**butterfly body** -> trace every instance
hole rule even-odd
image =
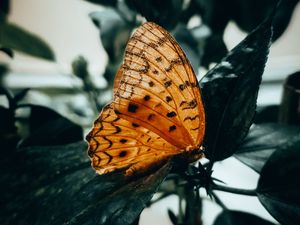
[[[196,77],[189,62],[181,48],[168,32],[156,24],[148,22],[137,29],[129,41],[125,51],[124,62],[116,76],[114,86],[114,95],[113,102],[106,106],[100,114],[87,138],[89,145],[89,154],[91,158],[93,167],[101,174],[120,169],[125,169],[125,175],[130,176],[137,173],[142,173],[158,165],[175,156],[181,156],[188,161],[194,161],[204,156],[200,150],[205,130],[205,116],[200,91]]]

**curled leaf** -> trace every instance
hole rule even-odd
[[[126,179],[122,173],[118,172],[99,176],[95,172],[90,166],[90,161],[87,155],[87,145],[84,141],[70,144],[57,146],[29,147],[20,149],[16,152],[1,159],[0,167],[3,173],[0,179],[1,183],[0,190],[3,194],[1,200],[3,207],[0,214],[1,224],[9,224],[40,225],[49,224],[76,224],[80,225],[105,224],[125,225],[133,223],[147,204],[155,192],[158,186],[163,180],[169,171],[171,166],[170,162],[165,164],[150,174],[132,179]]]
[[[213,224],[214,225],[254,225],[252,224],[259,225],[274,225],[274,224],[255,215],[248,213],[239,211],[231,210],[224,210],[223,212],[218,215]]]
[[[260,178],[257,187],[257,192],[259,200],[272,216],[282,224],[294,225],[299,224],[300,218],[300,201],[299,190],[300,182],[299,178],[300,170],[300,143],[299,134],[296,136],[274,153],[271,156],[262,169]]]
[[[282,124],[274,123],[266,123],[252,126],[249,133],[241,146],[237,151],[234,156],[239,160],[260,174],[262,168],[272,153],[283,146],[287,145],[291,141],[295,139],[298,135],[299,140],[300,127]]]
[[[55,58],[54,54],[50,47],[40,38],[34,34],[33,34],[14,24],[4,23],[0,25],[1,34],[0,45],[3,46],[3,47],[19,51],[33,56],[38,57],[49,60],[54,60]]]

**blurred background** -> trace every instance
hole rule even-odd
[[[111,8],[98,4],[94,4],[87,1],[73,0],[28,0],[24,1],[12,0],[10,4],[10,10],[6,19],[9,23],[14,24],[38,36],[51,48],[55,56],[55,60],[47,60],[32,56],[20,51],[14,51],[13,60],[7,54],[0,54],[0,63],[8,68],[2,81],[3,85],[13,92],[18,92],[26,88],[30,88],[23,101],[27,103],[32,103],[49,107],[84,128],[85,133],[90,129],[100,107],[111,98],[111,85],[112,75],[116,70],[117,66],[112,66],[108,74],[107,65],[112,57],[104,48],[101,41],[101,25],[97,24],[101,18]],[[290,19],[276,41],[272,44],[257,102],[259,106],[281,103],[282,85],[286,76],[300,69],[300,47],[299,43],[300,31],[300,3],[295,2],[289,13]],[[229,185],[248,189],[255,188],[258,175],[235,159],[230,158],[216,164],[214,168],[214,175]],[[256,214],[268,220],[275,221],[261,205],[256,197],[248,197],[216,192],[230,209],[237,209]],[[247,21],[254,19],[245,14],[241,20],[231,18],[224,26],[224,30],[220,33],[227,49],[231,49],[241,41],[254,26],[247,26]],[[175,196],[171,196],[143,211],[140,224],[170,224],[167,214],[167,208],[172,208],[176,213],[178,204]],[[209,200],[203,191],[204,202],[203,209],[203,224],[212,224],[214,218],[221,209]],[[201,27],[200,38],[206,38],[213,30],[205,23],[204,17],[192,16],[187,23],[190,29]],[[199,64],[193,63],[195,69],[198,73],[199,78],[203,76],[208,69],[216,63],[219,59],[213,59]],[[86,65],[89,82],[85,83],[76,72],[76,66],[75,62]],[[135,15],[136,21],[141,22],[145,20],[141,15]],[[7,101],[1,97],[0,105],[8,105]],[[90,89],[97,89],[97,93],[88,94]],[[249,10],[249,15],[258,13],[254,10]],[[175,25],[170,27],[170,30],[177,30]],[[90,104],[96,99],[97,105]],[[109,40],[115,42],[115,36]],[[107,23],[111,21],[108,16]],[[119,64],[117,59],[114,64]],[[189,58],[192,62],[196,60]],[[206,54],[202,52],[202,56]]]
[[[80,85],[80,80],[72,75],[72,62],[80,55],[84,57],[88,63],[88,70],[95,85],[100,88],[106,87],[107,83],[103,76],[108,60],[107,54],[103,48],[99,36],[99,30],[92,22],[89,14],[96,11],[99,12],[108,10],[101,6],[84,1],[68,0],[60,0],[44,1],[32,0],[22,1],[12,0],[10,12],[8,16],[8,21],[12,22],[42,38],[51,48],[55,55],[55,62],[43,60],[39,58],[29,56],[23,53],[16,52],[13,61],[1,53],[0,60],[5,62],[10,67],[9,76],[5,76],[5,82],[7,86],[13,89],[21,89],[27,87],[47,90],[52,89],[55,93],[71,91]],[[271,47],[269,58],[263,78],[264,82],[260,91],[260,95],[258,101],[259,104],[274,104],[280,102],[281,91],[281,87],[275,85],[281,83],[285,76],[299,69],[300,55],[300,46],[297,41],[300,35],[300,5],[296,4],[294,11],[291,11],[291,21],[287,26],[286,30]],[[223,37],[227,48],[230,50],[244,38],[247,33],[241,30],[234,21],[230,21],[225,28]],[[44,96],[37,96],[42,93],[35,93],[32,91],[31,95],[35,95],[39,104],[48,104],[47,101],[54,101]],[[80,106],[89,103],[84,103],[84,99],[77,97],[81,100],[76,101]],[[206,70],[200,70],[199,76],[203,76]],[[65,114],[59,106],[55,108]],[[253,19],[249,17],[248,20]],[[273,89],[277,91],[272,92]]]

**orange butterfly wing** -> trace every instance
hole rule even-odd
[[[141,172],[151,167],[168,158],[172,155],[178,154],[180,150],[163,139],[153,132],[143,127],[141,127],[134,123],[132,123],[117,116],[111,106],[112,105],[107,105],[101,113],[98,119],[94,122],[94,126],[91,132],[87,136],[87,140],[89,143],[89,149],[88,153],[92,160],[92,166],[101,174],[111,172],[118,169],[129,168],[126,172],[127,176],[136,172],[136,170],[141,170]]]
[[[89,144],[89,154],[92,160],[92,164],[98,173],[103,174],[119,169],[126,169],[126,175],[131,175],[137,171],[144,171],[175,155],[191,151],[198,150],[203,140],[205,125],[205,116],[198,83],[191,66],[181,48],[167,31],[155,24],[147,22],[138,28],[129,41],[125,51],[124,63],[117,73],[114,84],[114,99],[112,103],[104,108],[99,117],[95,122],[92,130],[87,137]],[[197,154],[197,159],[202,155]]]
[[[123,71],[122,65],[117,72],[115,76],[113,90],[113,94],[115,95],[119,87],[121,79],[122,79],[123,74],[124,70]]]
[[[189,61],[180,47],[167,31],[155,24],[148,22],[139,27],[128,42],[125,53],[122,76],[119,81],[119,84],[114,97],[113,106],[115,110],[121,118],[137,123],[153,131],[166,140],[181,149],[192,148],[190,149],[199,148],[202,143],[205,130],[205,116],[200,91],[197,80]]]

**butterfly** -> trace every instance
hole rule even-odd
[[[204,156],[201,147],[205,132],[205,112],[197,79],[189,61],[180,46],[168,32],[157,24],[148,21],[136,29],[127,44],[123,63],[117,73],[115,78],[113,90],[114,94],[112,102],[104,107],[86,138],[89,145],[88,154],[91,159],[93,168],[100,174],[109,173],[118,170],[124,170],[125,176],[132,176],[139,173],[143,173],[175,156],[181,156],[190,163]]]

